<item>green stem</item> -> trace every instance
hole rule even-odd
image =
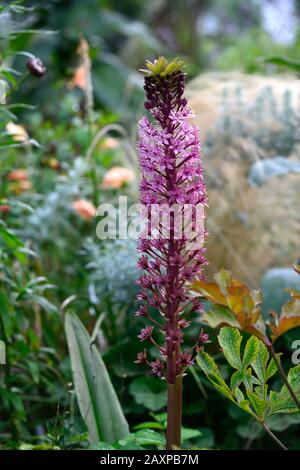
[[[180,448],[181,444],[181,437],[182,415],[182,375],[176,377],[176,384],[168,383],[168,390],[167,419],[166,448],[168,450],[174,450],[174,447]]]
[[[193,367],[192,365],[188,370],[189,370],[193,377],[201,392],[204,398],[204,399],[208,399],[208,397],[205,388],[204,388],[202,383],[197,373]]]
[[[265,430],[276,443],[284,450],[288,450],[288,449],[275,435],[266,424],[264,421],[261,421],[261,423],[263,427]]]
[[[300,402],[295,393],[291,385],[288,381],[287,377],[283,368],[276,356],[276,354],[272,344],[270,343],[267,347],[273,359],[276,364],[278,371],[282,378],[290,394],[298,408],[300,411]]]

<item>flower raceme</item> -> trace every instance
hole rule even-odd
[[[139,240],[139,250],[142,254],[137,265],[143,272],[139,280],[140,292],[137,299],[140,304],[135,315],[147,318],[150,323],[140,331],[139,341],[148,341],[158,348],[161,357],[152,362],[148,360],[146,350],[138,354],[136,363],[148,363],[154,375],[165,378],[169,384],[175,384],[178,376],[182,376],[185,369],[194,363],[194,356],[198,348],[208,341],[207,335],[202,331],[193,348],[187,351],[183,349],[184,329],[190,325],[187,316],[201,308],[201,303],[187,296],[187,282],[203,276],[202,269],[206,262],[203,242],[205,235],[203,209],[207,204],[207,199],[202,166],[198,130],[190,121],[192,114],[184,96],[185,80],[181,62],[176,60],[170,63],[163,58],[159,58],[153,63],[148,62],[144,87],[146,95],[145,107],[150,113],[150,117],[141,117],[138,128],[138,150],[141,173],[140,192],[140,201],[146,213],[146,227]],[[158,344],[153,337],[155,326],[163,335],[162,345]],[[153,309],[159,310],[161,316],[157,319]],[[152,207],[160,208],[159,217]],[[153,221],[155,228],[153,232]]]

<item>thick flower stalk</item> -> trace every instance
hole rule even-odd
[[[151,122],[146,116],[139,121],[139,133],[138,148],[141,173],[140,194],[140,201],[145,211],[147,219],[146,230],[142,233],[139,243],[139,250],[142,254],[137,265],[144,271],[138,282],[141,289],[138,297],[139,305],[136,315],[146,317],[149,323],[141,330],[138,339],[149,342],[158,347],[159,357],[153,361],[149,360],[146,349],[138,355],[136,362],[149,364],[153,374],[166,380],[168,385],[168,407],[167,448],[171,449],[175,446],[180,446],[182,395],[182,379],[185,369],[194,364],[194,357],[198,349],[208,341],[208,337],[202,330],[193,347],[189,349],[184,349],[184,331],[189,325],[189,315],[200,308],[200,304],[188,296],[188,282],[195,278],[202,276],[202,268],[206,263],[203,241],[205,236],[203,210],[207,203],[206,191],[201,160],[199,135],[197,129],[189,120],[192,114],[183,95],[185,86],[185,75],[182,70],[182,63],[176,60],[169,64],[164,58],[159,58],[153,63],[148,62],[144,86],[146,97],[145,107],[152,116]],[[162,341],[157,340],[160,334]]]

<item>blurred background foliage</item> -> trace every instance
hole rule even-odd
[[[202,134],[206,178],[210,197],[208,258],[213,272],[224,266],[256,288],[262,283],[266,301],[265,314],[272,308],[278,312],[286,299],[284,287],[299,288],[299,283],[290,266],[300,256],[299,237],[299,82],[292,67],[287,70],[285,60],[265,60],[271,57],[286,57],[299,65],[300,30],[299,25],[300,1],[292,0],[184,0],[86,0],[47,0],[43,2],[25,1],[0,2],[0,84],[8,95],[0,107],[0,300],[1,336],[7,343],[7,365],[0,368],[0,447],[19,447],[21,443],[39,443],[65,448],[87,446],[86,431],[77,407],[63,327],[65,311],[70,308],[79,316],[99,347],[131,427],[146,422],[155,429],[164,430],[165,387],[159,380],[142,375],[143,371],[133,363],[139,347],[136,335],[142,323],[133,317],[137,274],[135,241],[122,240],[102,241],[96,237],[96,207],[101,201],[116,204],[120,194],[128,196],[130,204],[137,201],[138,174],[135,150],[137,120],[143,111],[143,77],[137,70],[143,66],[145,58],[152,59],[158,55],[179,56],[185,60],[189,79],[188,92]],[[265,448],[273,445],[244,413],[222,401],[206,379],[195,373],[185,378],[184,422],[187,427],[185,445],[207,448]],[[288,448],[299,448],[300,437],[294,432],[297,419],[284,416],[272,422],[272,430],[283,431]],[[43,78],[34,77],[27,68],[28,54],[39,57],[47,67]],[[299,335],[296,329],[280,340],[286,364],[290,365],[291,343]],[[195,326],[190,329],[188,340],[192,344],[202,319],[195,317]],[[220,356],[214,340],[216,332],[212,331],[211,353]]]

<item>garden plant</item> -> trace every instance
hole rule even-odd
[[[299,107],[299,26],[292,19],[299,19],[300,9],[296,0],[281,12],[285,26],[279,35],[273,13],[281,2],[199,0],[147,2],[135,0],[44,1],[11,0],[0,2],[0,454],[14,455],[8,451],[48,451],[63,456],[65,451],[79,459],[83,450],[87,460],[126,455],[129,450],[151,455],[199,455],[199,461],[224,450],[300,450],[300,330],[299,185],[300,172]],[[287,30],[295,36],[281,43]],[[271,12],[273,31],[266,19]]]

